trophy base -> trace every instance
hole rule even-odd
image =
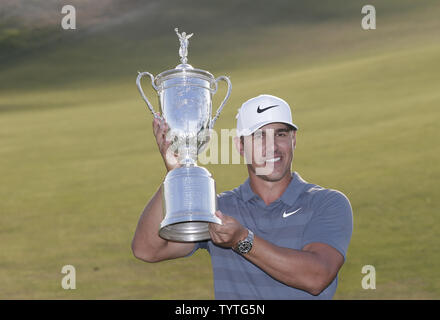
[[[214,223],[221,224],[221,220],[214,214],[217,209],[217,201],[215,187],[215,182],[211,177],[210,173],[204,168],[196,166],[184,166],[170,171],[165,178],[163,185],[163,207],[165,217],[160,226],[159,235],[163,238],[169,240],[183,242],[190,242],[206,240],[210,239],[208,227],[210,223]]]
[[[198,222],[186,222],[178,223],[166,226],[160,229],[159,234],[164,239],[173,241],[182,242],[194,242],[206,240],[210,240],[210,236],[208,228],[209,222]]]

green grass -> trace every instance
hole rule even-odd
[[[284,23],[240,32],[228,31],[211,40],[207,34],[193,39],[190,49],[191,64],[219,75],[230,74],[233,85],[233,94],[215,128],[233,128],[236,110],[244,100],[261,93],[270,93],[281,96],[291,103],[295,122],[300,128],[293,167],[309,182],[341,190],[349,197],[354,211],[354,231],[346,262],[340,273],[336,299],[438,299],[440,295],[439,267],[440,263],[436,226],[439,222],[438,180],[440,182],[438,132],[440,93],[438,23],[439,6],[430,6],[382,16],[377,30],[369,32],[361,31],[359,16],[306,24]],[[131,255],[130,242],[141,211],[163,179],[165,172],[151,132],[152,119],[138,93],[134,82],[137,70],[159,72],[177,64],[173,37],[160,35],[139,47],[128,40],[110,48],[108,38],[96,43],[96,38],[56,46],[50,51],[35,52],[32,57],[5,66],[0,76],[0,234],[0,267],[1,299],[213,299],[212,274],[209,255],[200,251],[190,258],[154,264],[142,263]],[[244,165],[207,165],[216,180],[218,192],[236,187],[248,176]],[[75,265],[77,273],[77,289],[66,291],[61,288],[61,268],[67,264]],[[377,274],[377,290],[363,290],[361,268],[367,264],[375,265]],[[216,106],[222,99],[223,87],[215,97]],[[155,50],[146,54],[149,45]]]

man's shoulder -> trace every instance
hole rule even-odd
[[[330,188],[326,188],[315,184],[308,183],[303,190],[303,196],[309,199],[315,207],[325,205],[332,204],[349,203],[348,197],[342,192],[338,190]]]
[[[335,189],[325,188],[318,186],[312,186],[305,189],[304,193],[310,197],[307,202],[310,214],[310,218],[308,221],[307,226],[303,234],[303,238],[302,245],[304,246],[309,243],[315,242],[319,242],[327,244],[338,250],[345,259],[353,228],[353,213],[350,202],[345,194],[340,191]]]
[[[232,215],[234,215],[233,212],[237,211],[239,207],[243,205],[244,201],[242,197],[242,194],[240,190],[240,187],[234,188],[236,189],[221,192],[221,193],[217,194],[217,201],[219,210],[223,211],[228,212]]]
[[[238,199],[240,198],[240,194],[238,188],[234,188],[236,189],[224,191],[218,194],[217,193],[217,197],[218,201],[226,201],[234,199]]]

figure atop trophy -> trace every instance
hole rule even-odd
[[[185,65],[186,63],[187,65],[187,60],[189,40],[193,35],[193,33],[187,35],[186,32],[179,33],[177,28],[174,29],[179,39],[180,43],[180,47],[179,52],[181,63]]]

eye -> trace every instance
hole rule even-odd
[[[264,133],[260,131],[261,132],[258,132],[254,133],[254,138],[259,139],[261,139],[264,135]]]

